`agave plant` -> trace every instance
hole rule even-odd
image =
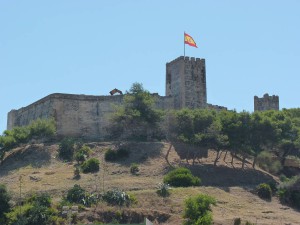
[[[170,194],[169,190],[171,189],[170,185],[165,183],[160,183],[157,185],[158,191],[157,189],[157,194],[163,197],[166,197],[170,195]]]

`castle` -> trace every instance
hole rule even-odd
[[[124,95],[100,96],[64,94],[56,93],[47,96],[27,106],[16,110],[12,110],[8,113],[7,128],[9,130],[16,126],[24,126],[29,124],[30,122],[39,118],[43,119],[54,118],[56,123],[57,133],[60,136],[68,136],[86,138],[84,137],[103,139],[107,134],[106,128],[109,123],[109,116],[114,110],[114,105],[122,105]],[[157,94],[152,94],[156,100],[155,104],[156,108],[164,110],[170,109],[195,108],[207,108],[219,110],[228,109],[225,107],[209,104],[207,102],[206,74],[205,59],[190,57],[184,57],[182,56],[166,64],[166,96],[160,96]],[[256,105],[263,105],[263,102]]]

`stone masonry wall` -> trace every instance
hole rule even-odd
[[[279,110],[279,96],[275,96],[275,95],[270,96],[267,94],[266,94],[261,98],[254,96],[254,111],[274,110]]]
[[[191,58],[182,56],[166,64],[166,96],[173,96],[174,100],[174,108],[177,109],[188,107],[186,108],[206,108],[207,106],[206,78],[205,60],[203,59],[191,57]]]
[[[106,96],[77,95],[65,94],[52,94],[26,107],[17,110],[13,110],[8,113],[8,120],[7,129],[11,129],[15,126],[24,126],[29,124],[33,120],[40,118],[54,118],[56,123],[57,133],[60,136],[83,137],[102,139],[107,135],[106,128],[109,123],[110,114],[115,110],[114,106],[122,104],[124,95]],[[156,107],[162,109],[168,109],[173,108],[173,99],[169,97],[162,97],[157,94],[153,94],[156,100]]]

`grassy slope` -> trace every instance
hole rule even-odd
[[[275,178],[261,170],[253,170],[248,163],[243,171],[240,160],[235,159],[233,165],[229,164],[232,159],[228,156],[224,162],[222,155],[217,167],[213,167],[214,151],[209,152],[209,157],[198,162],[193,166],[180,159],[174,149],[170,152],[169,159],[172,164],[176,166],[181,165],[190,167],[194,174],[199,175],[202,179],[204,186],[193,188],[174,188],[170,197],[163,199],[155,193],[156,185],[162,181],[164,175],[169,168],[164,158],[169,146],[165,143],[157,142],[155,143],[135,143],[131,149],[131,154],[128,159],[114,163],[103,162],[103,156],[106,148],[111,147],[111,143],[90,143],[94,150],[92,157],[98,157],[101,162],[101,171],[96,174],[82,174],[79,180],[73,180],[73,172],[74,164],[62,162],[56,158],[58,145],[54,144],[50,145],[39,144],[17,148],[6,157],[0,168],[0,183],[5,183],[13,194],[16,200],[19,192],[19,177],[22,176],[22,192],[24,196],[36,191],[46,191],[52,194],[57,202],[65,192],[76,183],[91,191],[102,191],[117,187],[131,192],[137,196],[138,203],[132,207],[125,209],[124,215],[139,220],[145,216],[164,224],[181,224],[184,201],[187,197],[201,193],[209,194],[217,199],[217,205],[212,208],[215,224],[233,224],[233,219],[239,217],[244,221],[258,222],[256,224],[300,224],[300,213],[280,204],[275,197],[270,203],[260,199],[249,191],[257,184]],[[113,216],[114,212],[122,210],[118,208],[113,208],[101,203],[96,208],[88,209],[79,215],[82,221],[88,222],[106,217]],[[130,164],[134,162],[140,164],[140,174],[136,176],[130,174]]]

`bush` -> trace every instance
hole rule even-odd
[[[6,213],[10,211],[10,205],[9,203],[10,199],[11,199],[9,194],[8,194],[6,186],[2,184],[0,184],[0,222],[3,221],[4,221],[4,213]]]
[[[79,187],[81,186],[76,184],[72,187],[74,188],[69,189],[67,195],[67,200],[72,203],[82,203],[82,201],[85,197],[85,194],[86,192],[83,188]]]
[[[46,207],[50,207],[51,205],[51,197],[50,195],[46,193],[41,193],[43,194],[35,194],[29,198],[28,197],[27,202],[32,204],[36,204]]]
[[[161,183],[159,183],[157,188],[159,189],[156,191],[157,194],[163,197],[166,197],[170,195],[170,188],[169,184]]]
[[[3,147],[3,150],[8,150],[16,146],[17,146],[18,143],[16,139],[14,138],[12,133],[7,131],[5,131],[3,136],[0,136],[0,142]]]
[[[213,197],[203,194],[196,195],[198,196],[188,198],[185,202],[185,206],[184,213],[183,217],[187,219],[184,223],[184,225],[192,225],[196,224],[207,225],[211,225],[213,220],[212,219],[211,209],[210,206],[216,204],[216,200]]]
[[[271,200],[272,196],[272,191],[270,185],[266,184],[267,183],[264,183],[260,184],[257,188],[257,193],[260,198],[264,199]]]
[[[70,138],[64,138],[59,145],[59,156],[61,159],[71,161],[73,157],[74,149],[75,142],[74,139]]]
[[[113,161],[117,160],[117,151],[115,151],[109,148],[105,153],[105,160],[108,161]]]
[[[23,205],[19,207],[15,207],[12,211],[6,214],[8,219],[8,224],[10,225],[14,224],[31,225],[43,225],[54,224],[52,225],[58,224],[56,219],[57,217],[58,212],[55,210],[51,208],[51,197],[47,194],[42,194],[38,195],[34,195],[27,199]]]
[[[127,194],[127,193],[118,189],[113,189],[115,190],[107,191],[103,196],[103,200],[107,202],[108,204],[113,205],[124,206],[124,205],[128,206],[131,204],[136,202],[136,200],[135,196]]]
[[[200,178],[196,177],[192,175],[190,170],[186,168],[178,168],[171,171],[165,176],[163,182],[175,187],[184,187],[195,186],[199,186],[201,181]]]
[[[134,175],[138,173],[139,171],[139,169],[138,164],[134,163],[132,163],[130,169],[131,174],[135,174]]]
[[[277,174],[282,170],[282,166],[279,160],[274,159],[271,153],[266,151],[263,151],[258,155],[257,160],[258,165],[263,169],[271,173],[276,174]]]
[[[300,184],[300,176],[296,176],[290,179],[286,182],[280,185],[278,193],[280,199],[282,203],[284,203],[296,208],[300,209],[300,192],[299,188]]]
[[[116,161],[120,159],[128,157],[130,153],[128,149],[122,148],[118,149],[120,150],[116,150],[108,149],[105,153],[105,160],[108,161]]]
[[[85,145],[82,146],[82,147],[75,152],[74,157],[78,164],[83,163],[89,156],[89,154],[93,151],[90,149],[91,148]]]
[[[83,173],[87,173],[91,172],[91,173],[99,171],[99,164],[100,164],[99,160],[95,158],[92,158],[84,162],[81,166],[81,167]]]
[[[56,131],[54,119],[50,119],[44,120],[39,119],[35,121],[33,121],[27,126],[19,127],[15,127],[11,130],[6,130],[0,138],[0,144],[4,149],[8,150],[19,145],[19,144],[24,143],[28,141],[32,138],[39,138],[50,137],[54,136]]]
[[[50,137],[54,136],[56,132],[56,128],[54,119],[38,119],[34,121],[30,123],[30,124],[28,127],[30,131],[30,136],[39,138]]]
[[[55,211],[52,209],[38,204],[34,204],[32,208],[30,208],[28,212],[25,215],[26,220],[27,218],[27,224],[30,225],[48,225],[50,221],[51,216],[54,215],[55,215]]]

